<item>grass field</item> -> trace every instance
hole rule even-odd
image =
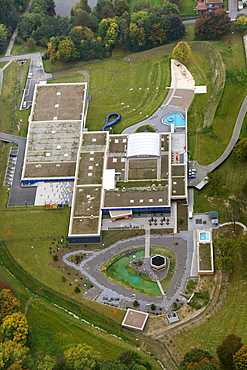
[[[13,134],[18,135],[18,131],[16,126],[20,119],[24,120],[23,121],[22,128],[20,134],[22,136],[26,136],[27,132],[27,122],[30,110],[19,111],[19,108],[26,79],[26,77],[29,65],[29,61],[23,65],[20,65],[16,62],[12,62],[3,72],[3,81],[1,97],[0,102],[0,131]]]
[[[143,120],[146,116],[150,116],[163,102],[167,93],[166,87],[169,85],[170,75],[170,60],[168,56],[164,57],[140,62],[129,62],[118,60],[112,60],[101,62],[96,65],[89,65],[88,70],[90,74],[90,78],[89,93],[92,94],[92,101],[89,106],[87,122],[87,127],[91,130],[100,130],[104,123],[104,119],[107,114],[111,112],[117,112],[121,114],[122,118],[120,122],[115,125],[113,129],[114,133],[121,133],[123,129],[139,121]],[[101,109],[97,109],[100,105]]]
[[[70,75],[58,78],[54,78],[53,80],[49,80],[48,82],[49,84],[54,83],[69,83],[80,82],[84,82],[85,80],[84,76],[83,75],[79,73],[75,73],[75,74]]]
[[[173,343],[175,343],[177,352],[182,355],[193,348],[200,348],[208,351],[216,356],[216,349],[218,346],[227,335],[233,333],[241,337],[243,343],[247,343],[247,324],[245,319],[247,311],[246,296],[247,292],[246,275],[246,266],[240,261],[236,259],[235,263],[237,267],[230,280],[229,284],[225,284],[223,292],[227,295],[218,299],[223,300],[223,304],[216,314],[208,319],[204,319],[202,324],[198,326],[192,324],[185,332],[181,332],[173,337]]]
[[[16,41],[11,51],[11,54],[14,55],[19,55],[32,53],[39,52],[44,53],[48,50],[46,48],[39,46],[35,45],[32,49],[28,48],[27,43],[19,37],[17,37]]]
[[[197,1],[195,0],[182,0],[179,4],[179,8],[181,16],[192,15],[196,15],[196,11],[194,9],[197,4]]]

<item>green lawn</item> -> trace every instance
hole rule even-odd
[[[239,199],[235,206],[238,210],[235,210],[235,220],[240,221],[247,224],[247,218],[246,201],[244,202],[241,198],[242,188],[246,180],[247,166],[246,162],[239,163],[233,154],[216,170],[220,175],[223,180],[225,185],[220,189],[219,194],[213,195],[211,193],[211,189],[207,185],[203,190],[199,191],[196,190],[194,194],[195,196],[195,212],[206,212],[211,210],[215,210],[219,211],[219,218],[221,223],[228,221],[232,221],[231,213],[231,209],[229,206],[229,200]]]
[[[94,65],[89,65],[88,68],[90,75],[90,79],[89,92],[92,96],[92,101],[89,105],[87,121],[87,126],[89,130],[100,130],[104,123],[105,116],[111,112],[117,112],[121,114],[122,120],[113,127],[114,133],[121,133],[123,129],[135,123],[144,119],[154,113],[163,102],[168,91],[166,88],[170,82],[170,59],[167,55],[160,58],[135,62],[133,61],[129,63],[124,60],[111,60],[98,63]]]
[[[194,9],[197,4],[197,1],[195,0],[181,0],[179,4],[179,8],[181,16],[192,15],[196,15],[196,11]]]
[[[49,80],[48,83],[69,83],[84,82],[85,80],[84,76],[82,74],[78,73],[74,73],[74,74],[62,77],[56,78],[52,79],[54,80]]]
[[[212,316],[208,319],[204,319],[201,325],[193,325],[190,329],[189,325],[185,331],[181,332],[173,337],[172,341],[175,346],[174,350],[181,355],[182,355],[193,348],[200,348],[208,351],[216,356],[216,349],[218,346],[227,335],[233,333],[241,337],[243,343],[247,343],[247,326],[246,317],[247,311],[246,296],[247,292],[246,277],[246,267],[242,262],[237,259],[235,263],[237,267],[235,272],[232,276],[229,283],[225,283],[223,291],[224,295],[219,297],[219,299],[222,303],[221,308]]]
[[[0,131],[13,134],[18,135],[18,131],[16,126],[20,119],[24,120],[23,121],[22,128],[20,134],[22,136],[26,136],[27,130],[28,117],[30,113],[30,109],[22,111],[19,111],[22,96],[26,80],[26,77],[29,65],[29,61],[23,65],[20,65],[14,61],[3,71],[3,81],[1,97],[0,102]]]
[[[47,49],[43,47],[36,45],[32,48],[28,48],[27,43],[19,37],[17,37],[17,43],[16,41],[11,51],[11,54],[14,55],[19,55],[33,53],[39,52],[44,53],[48,50]]]

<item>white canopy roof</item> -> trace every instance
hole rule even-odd
[[[129,135],[128,142],[127,153],[127,157],[151,156],[159,157],[160,155],[160,135],[157,133],[137,133]]]

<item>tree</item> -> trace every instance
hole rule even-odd
[[[195,35],[202,39],[214,39],[218,36],[227,32],[231,25],[231,21],[229,16],[228,15],[224,10],[220,9],[219,9],[214,12],[206,14],[200,17],[195,23]]]
[[[35,40],[32,38],[28,38],[27,41],[27,45],[29,49],[33,49],[35,46]]]
[[[179,370],[182,370],[193,369],[200,364],[201,365],[204,363],[213,363],[214,365],[215,360],[213,356],[207,351],[202,350],[197,348],[194,349],[190,351],[185,354],[183,359],[179,366]]]
[[[26,318],[21,312],[16,312],[12,314],[5,317],[2,324],[1,329],[2,334],[4,342],[5,341],[9,341],[9,340],[23,344],[25,344],[27,339],[28,331],[28,326]]]
[[[223,238],[221,239],[215,239],[214,243],[215,251],[217,258],[215,262],[216,267],[222,269],[223,272],[231,273],[233,269],[234,264],[233,262],[234,250],[236,249],[237,245],[237,244],[234,239],[227,238]]]
[[[116,16],[120,16],[125,12],[129,12],[130,7],[128,1],[126,0],[115,0],[114,3],[114,11],[116,15]]]
[[[247,17],[244,15],[242,15],[237,18],[235,23],[234,26],[236,30],[242,32],[246,29],[247,29]]]
[[[56,367],[57,362],[54,357],[48,356],[50,355],[45,355],[37,364],[37,370],[54,370]]]
[[[66,362],[66,368],[69,370],[83,370],[88,369],[86,370],[96,369],[97,366],[99,362],[99,355],[92,347],[85,344],[78,344],[77,346],[69,348],[69,349],[65,351],[64,355]]]
[[[180,13],[178,6],[175,4],[174,4],[167,0],[165,0],[163,6],[163,10],[164,14],[169,15],[175,14],[179,15]]]
[[[172,14],[174,15],[169,16],[167,20],[167,21],[169,25],[166,30],[167,38],[170,41],[174,41],[184,36],[185,32],[185,27],[181,19],[177,14]]]
[[[79,58],[79,54],[77,51],[73,42],[70,38],[66,38],[66,39],[60,41],[59,45],[58,46],[58,50],[56,56],[58,60],[65,62],[69,62],[74,61]]]
[[[0,0],[0,10],[1,8],[0,15],[0,24],[4,24],[9,30],[13,31],[17,24],[16,10],[14,0]]]
[[[236,370],[246,370],[247,366],[247,345],[245,345],[241,347],[238,352],[237,351],[233,357],[233,363],[235,367]]]
[[[217,172],[211,172],[207,174],[209,182],[209,185],[212,195],[219,195],[221,190],[225,183],[224,177],[220,173],[216,171]]]
[[[234,334],[229,334],[218,347],[216,351],[219,359],[222,365],[226,367],[228,369],[234,368],[233,361],[233,357],[235,353],[239,351],[239,350],[243,345],[243,344],[240,337]]]
[[[122,363],[118,360],[106,360],[100,365],[99,370],[128,370],[128,367],[126,365]]]
[[[148,1],[137,1],[134,7],[133,11],[135,12],[142,11],[140,10],[144,11],[148,11],[152,8],[151,7],[150,1],[146,0]]]
[[[17,365],[21,365],[22,368],[27,369],[30,361],[29,350],[28,348],[21,345],[20,343],[16,343],[12,341],[7,341],[9,342],[0,343],[0,359],[1,369],[8,369],[12,366],[12,369],[14,369],[12,365],[17,364]]]
[[[97,3],[96,7],[94,8],[93,15],[94,13],[99,20],[100,20],[108,18],[112,18],[116,15],[115,14],[113,7],[113,3],[111,1],[105,0],[99,0]]]
[[[36,30],[41,24],[41,18],[40,14],[28,13],[30,14],[24,14],[20,17],[19,32],[20,37],[26,40],[30,37],[31,37],[32,32]]]
[[[0,292],[0,323],[2,322],[4,318],[8,315],[10,315],[18,310],[20,306],[20,302],[16,299],[10,289],[2,289]]]
[[[81,26],[90,28],[92,31],[96,32],[98,28],[98,22],[97,18],[93,15],[87,13],[85,10],[81,9],[77,9],[74,16],[72,16],[71,21],[74,26]]]
[[[4,24],[0,24],[0,54],[4,53],[4,52],[6,49],[8,42],[9,32],[7,28]]]
[[[126,351],[125,351],[119,355],[118,360],[122,363],[126,365],[129,369],[134,370],[142,370],[142,368],[140,366],[144,367],[144,369],[150,369],[152,368],[151,364],[147,361],[145,360],[143,361],[138,353],[134,351],[128,350]],[[139,365],[139,369],[138,367],[137,365]]]
[[[117,23],[114,19],[108,18],[109,19],[104,19],[100,22],[99,27],[98,34],[101,38],[104,43],[105,49],[110,52],[115,44],[117,43],[118,39],[119,32],[119,28]]]
[[[246,161],[247,159],[247,138],[242,138],[244,139],[239,140],[235,146],[234,147],[233,151],[236,156],[237,157],[239,161]]]
[[[179,61],[183,61],[187,59],[191,53],[191,49],[189,45],[185,42],[180,41],[176,46],[175,46],[172,52],[172,58],[177,60]]]

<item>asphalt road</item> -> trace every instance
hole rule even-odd
[[[21,183],[20,181],[22,169],[24,158],[26,143],[26,138],[16,136],[4,133],[0,133],[0,140],[6,142],[11,142],[17,143],[19,148],[15,169],[12,185],[10,189],[10,192],[8,206],[27,206],[34,205],[35,198],[36,192],[36,187],[21,187]]]

